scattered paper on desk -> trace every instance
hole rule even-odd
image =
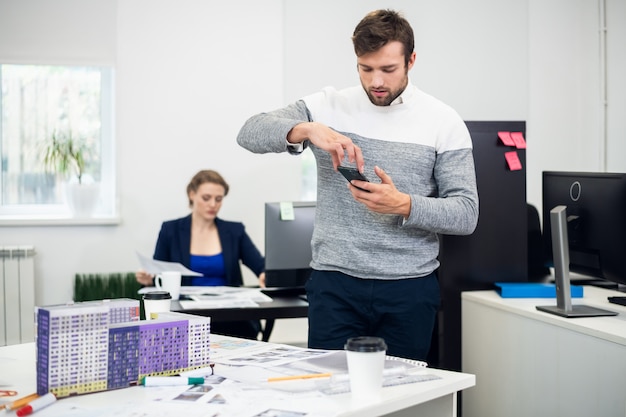
[[[262,388],[257,385],[238,382],[229,378],[224,378],[221,384],[208,384],[190,387],[185,387],[181,390],[171,389],[159,398],[144,404],[135,410],[143,413],[124,413],[123,416],[132,417],[177,415],[190,416],[205,416],[214,417],[221,416],[244,417],[293,417],[300,416],[315,417],[329,417],[337,415],[336,406],[319,392],[312,391],[295,397],[289,393]],[[242,371],[242,367],[235,367],[234,372]]]
[[[193,299],[204,300],[211,300],[248,299],[257,302],[270,302],[274,301],[271,297],[263,293],[260,288],[233,287],[229,286],[195,286],[191,287],[183,287],[185,291],[181,288],[181,293],[188,296]]]
[[[181,293],[187,296],[190,300],[178,300],[181,307],[186,310],[208,308],[241,308],[258,307],[258,302],[273,302],[272,298],[263,293],[260,289],[256,288],[233,287],[225,286],[198,286],[196,287],[184,287],[184,292],[181,288]]]
[[[271,297],[265,294],[258,288],[233,287],[227,286],[181,286],[180,295],[189,296],[189,297],[206,295],[208,296],[230,298],[244,298],[251,299],[258,302],[270,302],[274,301]],[[143,287],[137,291],[140,295],[148,292],[155,291],[157,287]]]
[[[411,375],[402,375],[386,377],[383,377],[383,387],[387,387],[406,384],[436,380],[442,377],[432,374],[423,373],[425,374]],[[350,392],[350,386],[348,382],[335,384],[330,384],[326,387],[320,389],[320,392],[326,395],[333,395],[346,393]]]
[[[217,358],[212,355],[212,360],[216,361],[216,368],[220,364],[232,366],[242,366],[249,365],[266,368],[281,366],[294,362],[329,355],[336,351],[303,348],[295,346],[279,344],[261,344],[252,348],[241,350],[235,350],[227,354],[223,354]]]
[[[243,354],[247,352],[251,352],[261,348],[264,344],[263,342],[218,335],[211,335],[211,341],[210,345],[211,355],[211,359],[214,361],[222,357],[237,354]]]
[[[305,358],[298,362],[298,366],[302,369],[310,371],[324,372],[347,373],[348,371],[346,352],[343,350],[327,351],[329,355]],[[428,365],[426,362],[391,356],[386,356],[385,360],[384,369],[398,368],[402,367],[408,372],[414,372],[420,370],[426,369]]]
[[[202,276],[202,274],[191,270],[187,268],[183,265],[179,263],[174,262],[170,262],[155,260],[147,257],[137,252],[141,267],[143,270],[151,274],[157,274],[161,273],[165,271],[172,271],[181,272],[181,275],[188,276]]]
[[[258,304],[253,301],[249,299],[236,299],[224,300],[204,299],[202,300],[179,300],[179,303],[183,310],[208,309],[219,308],[245,308],[258,307]]]

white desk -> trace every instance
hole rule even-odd
[[[372,417],[385,415],[394,416],[413,416],[417,415],[436,416],[455,416],[457,407],[457,392],[475,385],[475,375],[431,369],[429,373],[439,375],[441,379],[383,388],[383,399],[374,405],[352,404],[349,394],[340,394],[325,397],[324,402],[319,398],[300,398],[296,396],[289,401],[290,405],[307,411],[307,416],[313,416],[319,413],[320,407],[337,412],[338,416]],[[112,403],[121,408],[126,404],[130,407],[152,400],[153,387],[132,387],[122,389],[60,399],[54,404],[33,415],[37,417],[47,417],[58,416],[61,410],[67,410],[69,404],[84,409],[81,413],[63,413],[64,417],[79,416],[100,416],[112,414]],[[32,343],[0,347],[0,388],[17,390],[22,397],[35,391],[35,345]],[[142,414],[142,416],[179,415],[187,415],[181,407],[173,413],[168,404],[163,404],[162,412],[158,413]],[[251,410],[249,414],[235,414],[242,417],[261,415]],[[285,401],[275,404],[276,409],[285,409]],[[195,405],[195,410],[205,405]],[[84,408],[91,410],[86,414]]]
[[[581,416],[624,417],[626,413],[626,307],[608,303],[607,296],[624,296],[624,293],[588,286],[584,286],[584,298],[572,298],[573,302],[619,312],[619,316],[569,319],[535,310],[535,306],[556,304],[556,300],[547,298],[502,298],[494,291],[463,292],[462,297],[462,355],[463,371],[477,376],[477,386],[463,394],[463,417],[518,416]]]

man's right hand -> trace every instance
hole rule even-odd
[[[339,133],[325,125],[317,122],[303,122],[294,126],[287,136],[287,141],[291,143],[300,143],[307,139],[317,147],[326,151],[330,154],[333,162],[333,166],[336,171],[339,166],[346,157],[350,163],[355,163],[359,172],[363,172],[364,166],[364,162],[361,149],[353,143],[351,139]]]

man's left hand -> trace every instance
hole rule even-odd
[[[348,185],[354,199],[363,204],[369,209],[375,212],[385,214],[394,214],[401,215],[405,218],[409,217],[411,206],[411,200],[409,195],[398,191],[389,175],[377,165],[374,169],[376,174],[380,179],[382,183],[378,184],[367,182],[359,182],[357,186],[368,191],[363,191],[353,186]]]

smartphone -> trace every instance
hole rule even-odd
[[[369,181],[366,177],[355,168],[339,166],[338,169],[341,174],[350,182],[353,180]],[[363,191],[369,192],[369,191],[359,187],[354,186],[357,188]]]

